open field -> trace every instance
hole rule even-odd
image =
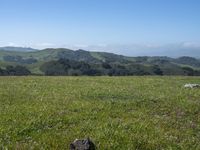
[[[69,144],[75,139],[89,137],[93,140],[98,149],[105,150],[105,149],[112,150],[155,149],[200,149],[200,89],[186,89],[182,87],[186,83],[200,83],[200,77],[0,77],[0,149],[4,148],[13,149],[69,149]]]

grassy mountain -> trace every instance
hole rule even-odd
[[[26,50],[14,51],[16,50],[9,51],[12,49],[8,50],[0,50],[0,67],[5,67],[9,65],[21,65],[25,66],[29,69],[34,73],[38,73],[43,74],[43,73],[40,69],[41,65],[45,63],[50,61],[54,61],[62,59],[72,60],[73,61],[90,63],[95,64],[102,63],[104,62],[116,65],[121,65],[126,67],[131,65],[132,69],[135,66],[139,66],[137,65],[143,66],[143,68],[147,67],[158,66],[166,73],[164,74],[177,74],[173,72],[178,72],[182,70],[182,67],[188,67],[199,70],[200,68],[200,60],[195,58],[189,57],[172,58],[166,57],[130,57],[103,52],[93,52],[82,50],[76,50],[76,51],[68,49],[60,48],[56,49],[50,48],[48,49],[40,50],[36,50],[32,49],[33,51]]]

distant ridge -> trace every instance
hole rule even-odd
[[[15,47],[11,46],[7,46],[5,47],[0,47],[0,52],[1,50],[8,51],[13,51],[26,52],[36,51],[39,49],[35,49],[28,47]]]
[[[114,68],[119,67],[118,69],[126,68],[127,70],[134,69],[138,70],[143,71],[143,73],[147,72],[154,67],[159,67],[163,71],[165,75],[181,75],[191,70],[192,69],[196,70],[200,70],[200,59],[192,57],[187,56],[176,58],[172,58],[165,56],[150,56],[130,57],[121,55],[113,54],[115,53],[99,52],[89,51],[78,49],[80,50],[72,50],[64,48],[51,48],[40,50],[30,48],[16,47],[4,47],[0,49],[0,68],[5,68],[6,66],[13,65],[11,66],[21,65],[26,66],[32,73],[41,74],[45,73],[41,70],[41,66],[46,63],[52,64],[58,63],[61,59],[65,60],[69,60],[72,64],[76,64],[78,62],[83,62],[89,64],[93,66],[97,65],[99,69],[99,66],[108,64]],[[51,65],[50,69],[53,66]]]

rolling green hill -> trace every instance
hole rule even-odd
[[[31,49],[34,51],[26,51],[20,50],[16,51],[6,50],[0,48],[0,67],[4,68],[9,65],[15,66],[17,65],[21,65],[26,67],[33,73],[40,74],[44,74],[44,72],[40,69],[43,64],[52,61],[56,61],[62,59],[93,64],[108,63],[114,65],[121,65],[127,67],[128,65],[132,65],[132,67],[140,65],[140,68],[142,65],[142,68],[149,67],[155,66],[159,66],[163,71],[166,75],[177,75],[182,74],[183,70],[182,71],[182,67],[188,67],[193,69],[198,70],[200,69],[200,60],[195,58],[189,57],[172,58],[166,57],[129,57],[115,54],[111,53],[101,52],[93,52],[82,50],[76,50],[76,51],[68,49],[62,48],[55,49],[51,48],[46,49],[42,50],[37,50]]]
[[[5,47],[0,47],[0,50],[11,51],[18,51],[25,52],[30,51],[28,52],[32,51],[36,51],[39,49],[35,49],[28,47],[15,47],[11,46],[7,46]]]
[[[60,48],[58,49],[46,49],[38,51],[27,52],[17,51],[10,51],[0,50],[0,60],[3,61],[7,61],[3,58],[5,58],[5,56],[14,56],[12,57],[18,56],[22,57],[24,59],[30,58],[34,58],[38,60],[39,61],[47,61],[56,60],[62,58],[75,60],[80,61],[92,62],[107,61],[121,61],[119,62],[126,60],[126,61],[130,58],[128,57],[127,57],[110,53],[100,52],[91,52],[83,50],[78,50],[76,51],[68,49]]]

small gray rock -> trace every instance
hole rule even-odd
[[[93,142],[88,138],[86,139],[81,139],[83,140],[77,139],[72,143],[70,145],[70,150],[95,150],[95,146]]]
[[[200,88],[200,85],[198,84],[185,84],[184,87],[187,88]]]

